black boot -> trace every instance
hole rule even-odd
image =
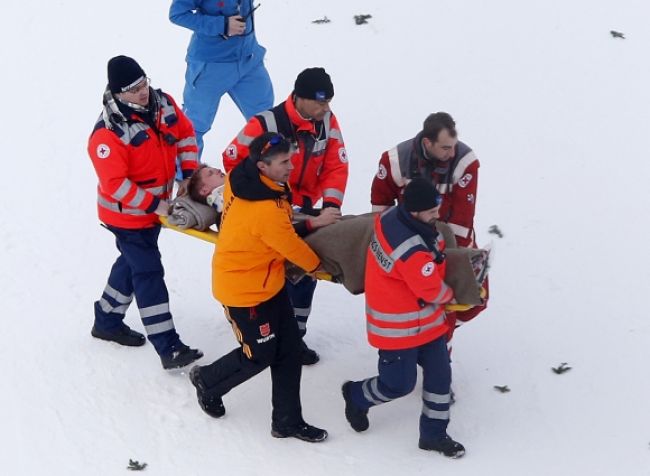
[[[203,355],[202,351],[197,349],[193,349],[179,341],[173,348],[170,353],[160,356],[162,364],[164,369],[171,369],[180,368],[188,365],[202,357]]]
[[[200,406],[205,413],[215,418],[219,418],[225,415],[225,409],[221,397],[215,396],[210,396],[200,376],[200,366],[196,365],[190,370],[189,377],[191,382],[194,386],[196,388],[198,401]]]
[[[313,365],[319,362],[320,358],[317,352],[309,348],[306,344],[303,339],[301,342],[301,357],[302,365]]]
[[[273,437],[278,438],[294,437],[301,440],[314,443],[315,442],[321,442],[325,440],[328,435],[327,431],[310,425],[303,421],[299,424],[291,427],[284,428],[280,428],[273,424],[271,433]]]
[[[109,333],[98,329],[94,326],[91,330],[91,335],[96,338],[117,343],[124,346],[133,346],[135,347],[144,345],[146,341],[144,335],[131,329],[127,325],[123,324],[118,330],[113,333]]]
[[[450,436],[445,434],[446,435],[434,441],[426,441],[420,438],[419,444],[419,448],[425,450],[441,452],[444,456],[456,459],[462,457],[465,453],[465,449],[463,445],[453,440]]]
[[[366,431],[369,427],[369,421],[367,416],[368,410],[364,410],[360,408],[352,402],[350,391],[352,382],[348,381],[343,384],[341,389],[345,403],[345,415],[352,428],[358,432]]]

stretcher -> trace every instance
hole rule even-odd
[[[162,226],[171,230],[182,233],[215,245],[217,244],[218,232],[212,229],[202,231],[192,228],[184,229],[169,223],[167,217],[159,216]],[[472,308],[474,306],[463,304],[447,304],[445,307],[446,311],[450,312],[461,311],[465,311]],[[323,272],[317,272],[312,274],[316,279],[333,282],[335,281],[330,273]]]

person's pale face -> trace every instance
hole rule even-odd
[[[434,142],[427,138],[423,138],[422,143],[429,157],[442,161],[447,161],[453,158],[455,154],[455,148],[458,141],[457,138],[451,136],[448,129],[444,129],[439,132],[437,141]]]
[[[126,92],[118,93],[117,97],[124,101],[139,105],[145,107],[149,104],[149,79],[145,77],[145,79]]]
[[[323,120],[327,112],[331,111],[330,106],[331,99],[323,100],[315,100],[296,97],[295,103],[296,108],[302,117],[309,120],[319,121]]]
[[[225,182],[225,175],[220,169],[212,167],[206,167],[199,170],[201,186],[198,192],[203,196],[208,196],[212,191],[218,187],[222,186]]]
[[[439,218],[440,206],[437,206],[434,208],[417,212],[411,212],[412,216],[413,216],[418,220],[426,224],[434,225],[437,219]]]
[[[260,161],[256,162],[259,169],[263,175],[276,182],[285,183],[288,181],[290,174],[294,167],[291,161],[291,152],[281,153],[274,156],[270,164]]]

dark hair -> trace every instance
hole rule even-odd
[[[196,202],[206,204],[207,206],[207,196],[201,195],[200,189],[203,185],[203,181],[200,174],[200,171],[208,167],[207,164],[200,164],[198,168],[194,171],[189,180],[187,188],[188,194],[191,199]]]
[[[422,136],[434,142],[438,141],[438,137],[441,130],[446,129],[452,138],[457,137],[457,132],[455,128],[456,124],[451,115],[445,112],[437,112],[429,115],[425,120],[423,124]]]
[[[250,145],[249,150],[249,157],[254,162],[262,161],[267,164],[270,164],[274,157],[281,153],[288,153],[291,149],[291,143],[281,134],[273,132],[266,132],[253,140]]]

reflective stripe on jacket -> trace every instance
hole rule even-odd
[[[475,247],[474,238],[474,219],[477,195],[479,161],[471,148],[462,142],[457,143],[454,157],[444,164],[439,164],[423,159],[420,134],[414,138],[402,142],[392,149],[383,153],[379,163],[379,167],[371,185],[371,202],[374,211],[381,211],[401,201],[403,189],[413,177],[422,177],[433,181],[443,198],[440,214],[441,220],[449,224],[455,235],[459,246],[468,247]],[[436,168],[441,165],[445,165],[442,172]]]
[[[155,120],[156,131],[138,115],[134,113],[129,118],[106,125],[104,117],[114,117],[114,111],[103,111],[88,142],[88,153],[99,179],[97,202],[99,219],[104,223],[122,228],[133,229],[150,227],[159,222],[154,212],[160,200],[168,199],[172,195],[177,157],[181,162],[181,167],[185,176],[189,175],[198,165],[196,140],[191,123],[170,96],[160,91],[151,90],[150,94],[156,95],[154,103],[159,105]]]
[[[434,245],[441,253],[444,249],[444,241],[431,225],[426,225],[418,221],[399,205],[390,209],[375,219],[375,232],[367,251],[365,286],[367,329],[369,344],[380,349],[391,350],[417,347],[433,340],[446,333],[448,328],[445,322],[444,304],[453,298],[453,291],[444,283],[445,263],[435,264],[433,249]]]
[[[248,156],[251,142],[266,131],[281,133],[296,145],[296,149],[292,157],[293,169],[288,182],[292,190],[292,204],[299,206],[313,206],[322,198],[324,204],[332,205],[340,208],[344,197],[348,175],[348,161],[344,143],[337,119],[333,113],[327,113],[323,121],[315,122],[302,118],[296,110],[291,95],[287,100],[270,110],[261,113],[251,119],[223,153],[224,168],[227,172]]]

